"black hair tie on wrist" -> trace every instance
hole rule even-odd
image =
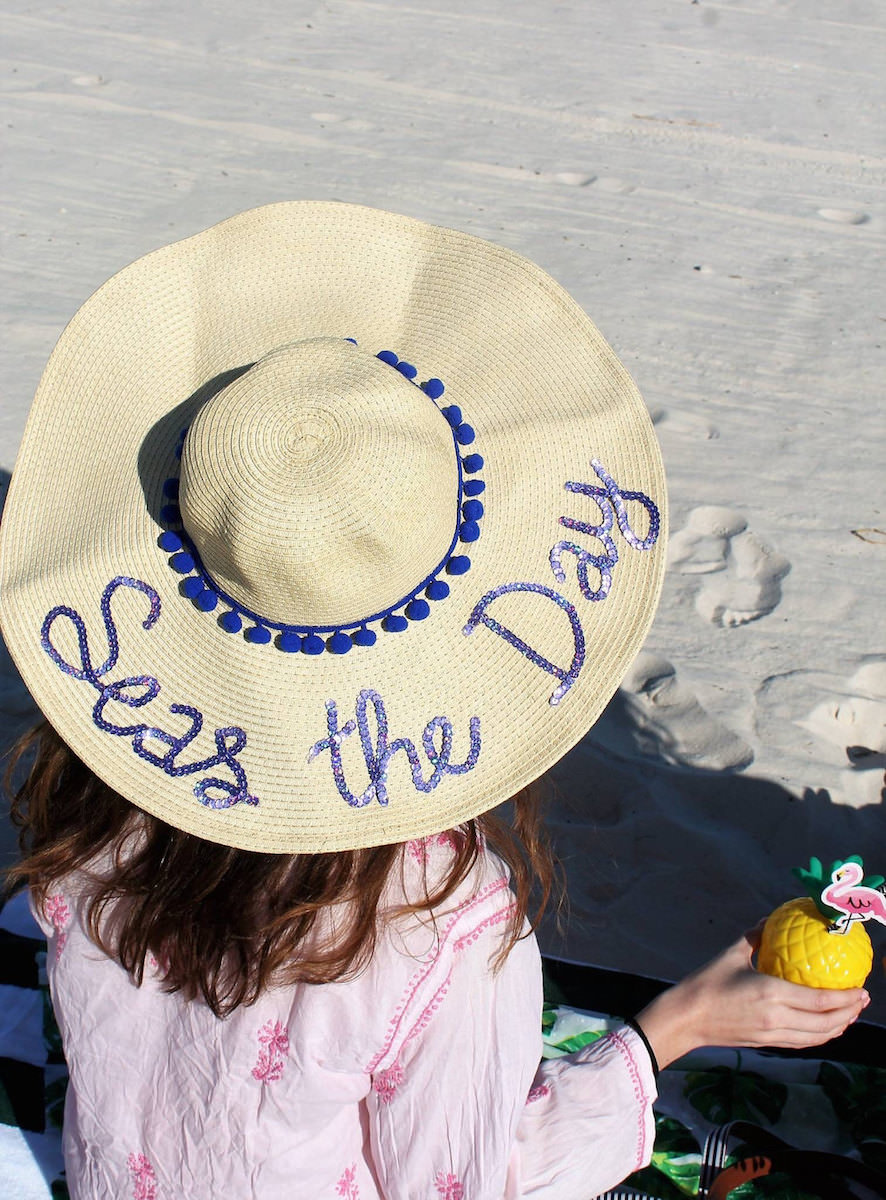
[[[654,1076],[657,1081],[660,1073],[659,1066],[654,1052],[650,1043],[642,1028],[634,1017],[628,1017],[623,1019],[625,1024],[633,1030],[639,1037],[643,1043],[649,1055]]]

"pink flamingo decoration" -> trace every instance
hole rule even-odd
[[[846,933],[853,921],[876,920],[886,925],[886,895],[876,888],[863,884],[864,872],[861,864],[850,860],[836,866],[831,875],[831,882],[821,893],[822,902],[841,913],[835,923],[835,929],[842,933]]]

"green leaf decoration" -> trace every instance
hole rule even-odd
[[[814,856],[810,858],[809,869],[799,868],[792,868],[792,872],[801,882],[807,894],[815,903],[821,913],[830,921],[835,921],[843,915],[840,911],[822,902],[821,893],[830,882],[833,873],[846,863],[851,862],[857,863],[863,869],[863,859],[857,855],[851,855],[841,859],[834,860],[825,874],[821,860]],[[867,886],[879,886],[866,880]]]
[[[547,1033],[551,1030],[556,1022],[556,1006],[551,1004],[544,1003],[542,1013],[542,1033]]]
[[[687,1127],[677,1119],[655,1113],[655,1127],[654,1154],[671,1154],[677,1156],[693,1154],[700,1155],[700,1149],[697,1139]]]
[[[886,1171],[886,1069],[858,1064],[842,1064],[822,1062],[819,1069],[817,1082],[829,1100],[838,1119],[847,1126],[851,1139],[857,1147],[863,1162],[872,1167]]]
[[[761,1118],[770,1124],[775,1124],[781,1115],[788,1098],[788,1088],[781,1082],[769,1079],[755,1072],[738,1072],[725,1066],[687,1073],[683,1096],[709,1121],[716,1126],[732,1120],[746,1120],[759,1123]]]
[[[607,1030],[590,1030],[579,1033],[555,1042],[549,1042],[548,1045],[552,1045],[558,1050],[568,1053],[574,1052],[599,1039],[606,1036]]]
[[[701,1154],[697,1151],[686,1155],[679,1155],[654,1151],[652,1157],[652,1165],[667,1178],[684,1195],[694,1197],[698,1194],[701,1166]]]

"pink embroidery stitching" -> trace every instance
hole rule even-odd
[[[157,1184],[155,1172],[146,1156],[142,1153],[137,1154],[133,1152],[128,1156],[128,1168],[132,1178],[133,1184],[132,1200],[156,1200],[157,1194],[156,1190]]]
[[[47,898],[44,906],[45,914],[51,923],[57,934],[56,957],[60,956],[67,940],[65,929],[71,918],[70,910],[62,894],[55,894]]]
[[[447,950],[450,937],[455,929],[473,910],[501,891],[508,889],[508,880],[501,877],[482,889],[467,903],[452,915],[444,928],[432,957],[411,978],[390,1022],[387,1035],[384,1044],[366,1068],[367,1073],[373,1074],[390,1052],[411,1004],[425,981],[429,978],[440,959]],[[421,1014],[422,1028],[428,1023],[424,1018],[429,1008],[433,1011],[439,1002],[439,991]],[[447,978],[444,987],[449,987]]]
[[[415,860],[421,864],[426,863],[431,849],[434,845],[454,847],[455,843],[451,833],[446,831],[439,834],[413,840],[407,843],[407,850]]]
[[[403,1079],[403,1070],[396,1061],[391,1067],[374,1076],[372,1085],[382,1103],[389,1104],[393,1098],[399,1085]]]
[[[528,1094],[526,1104],[534,1103],[544,1098],[551,1094],[551,1088],[546,1084],[540,1084],[531,1088]]]
[[[338,1195],[346,1200],[359,1200],[359,1189],[356,1179],[356,1162],[345,1169],[341,1177],[336,1185],[336,1191]]]
[[[289,1050],[289,1037],[284,1025],[278,1021],[273,1022],[269,1020],[260,1029],[257,1036],[261,1047],[256,1065],[251,1072],[254,1078],[262,1082],[272,1082],[280,1079],[285,1065],[285,1058]]]
[[[618,1033],[612,1032],[598,1044],[607,1040],[612,1042],[618,1049],[626,1063],[634,1090],[635,1098],[641,1106],[648,1104],[648,1098],[643,1089],[640,1071],[629,1047]],[[641,1107],[638,1121],[637,1158],[634,1169],[639,1169],[645,1161],[646,1132],[645,1109]]]
[[[463,1200],[464,1196],[464,1187],[454,1174],[440,1171],[435,1177],[434,1181],[436,1189],[442,1200]]]
[[[485,929],[500,923],[510,916],[516,910],[516,901],[512,901],[509,905],[486,918],[468,933],[464,935],[454,943],[454,950],[460,951],[477,940]]]

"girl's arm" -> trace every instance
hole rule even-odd
[[[480,904],[466,904],[454,917],[440,918],[438,945],[423,954],[396,1010],[391,1033],[368,1066],[372,1086],[367,1098],[368,1142],[379,1189],[387,1200],[583,1200],[608,1189],[650,1158],[653,1140],[652,1102],[656,1093],[652,1067],[642,1039],[626,1026],[575,1053],[541,1063],[541,972],[537,944],[531,935],[515,945],[497,974],[490,970],[490,958],[499,947],[500,928],[512,899],[505,881]]]
[[[704,1045],[803,1048],[818,1045],[841,1034],[870,1001],[862,988],[839,990],[810,988],[758,973],[750,964],[756,944],[756,931],[742,938],[714,960],[656,998],[635,1019],[645,1033],[661,1068],[691,1050]]]

